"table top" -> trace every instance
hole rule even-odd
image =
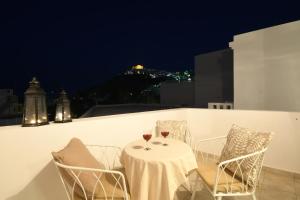
[[[143,149],[146,147],[146,141],[142,139],[130,143],[124,148],[123,153],[124,153],[131,157],[135,159],[139,159],[148,162],[154,161],[157,162],[164,162],[180,158],[181,156],[185,156],[187,154],[191,155],[192,151],[190,147],[185,143],[181,141],[172,139],[157,137],[150,140],[149,139],[147,146],[151,148],[152,149],[147,151]],[[169,145],[165,146],[164,147],[163,143],[167,143]]]

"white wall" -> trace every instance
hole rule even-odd
[[[14,126],[0,127],[0,156],[1,160],[0,181],[0,199],[15,200],[60,200],[67,199],[54,165],[51,161],[51,152],[58,150],[64,147],[72,137],[77,137],[87,144],[113,145],[122,147],[131,141],[142,138],[142,132],[155,127],[156,120],[173,119],[181,120],[185,118],[184,108],[172,110],[158,111],[100,117],[80,119],[70,123],[62,124],[53,124],[37,127],[26,127]]]
[[[229,44],[234,50],[234,108],[239,109],[267,110],[290,111],[300,111],[300,92],[299,88],[300,82],[300,21],[289,23],[234,36],[234,41]]]
[[[60,149],[65,146],[72,137],[77,137],[83,140],[85,143],[94,144],[114,145],[122,147],[131,141],[141,138],[142,132],[150,128],[154,128],[156,120],[164,120],[168,119],[181,120],[187,119],[192,135],[196,138],[206,138],[215,136],[226,135],[232,124],[235,123],[239,125],[259,130],[274,131],[275,133],[274,139],[266,155],[266,159],[265,164],[272,167],[300,173],[300,161],[299,157],[300,147],[300,113],[283,112],[250,111],[228,110],[194,109],[174,109],[170,110],[165,110],[100,117],[78,119],[73,122],[64,124],[54,124],[38,127],[24,127],[16,126],[0,127],[0,156],[1,160],[0,181],[0,199],[13,200],[51,200],[58,199],[60,200],[67,199],[55,168],[51,160],[51,152]]]

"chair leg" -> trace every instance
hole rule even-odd
[[[252,195],[253,200],[256,200],[256,197],[254,192]]]
[[[222,200],[222,196],[218,196],[217,199],[218,200]]]
[[[194,200],[196,196],[196,191],[193,191],[192,193],[191,200]]]

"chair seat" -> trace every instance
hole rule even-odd
[[[226,193],[230,192],[231,193],[240,192],[244,192],[248,189],[249,193],[249,187],[247,188],[247,185],[243,183],[239,180],[230,175],[227,171],[223,171],[220,176],[218,182],[217,189],[217,193]],[[213,191],[214,189],[218,166],[216,160],[206,159],[205,160],[199,160],[198,163],[198,167],[197,171],[200,176],[209,188],[209,189]]]
[[[115,186],[117,182],[115,179],[115,178],[118,180],[119,177],[117,176],[114,177],[110,174],[106,174],[101,177],[101,182],[103,186],[104,189],[105,187],[105,193],[99,183],[98,185],[94,195],[94,200],[112,200],[110,199],[117,200],[123,200],[125,199],[124,195],[124,191],[119,187],[121,186],[117,184],[116,189]],[[114,169],[121,172],[124,174],[127,188],[128,192],[127,190],[128,199],[130,199],[130,196],[128,184],[125,173],[125,169],[124,168],[120,168],[118,169]],[[86,199],[82,196],[84,195],[76,195],[75,197],[74,195],[74,200],[84,200]],[[91,196],[87,198],[89,199],[89,200],[93,198]],[[115,190],[114,194],[113,196],[113,192]],[[118,183],[122,184],[121,182]]]

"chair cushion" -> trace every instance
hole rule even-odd
[[[79,181],[82,185],[89,199],[92,196],[95,185],[97,182],[97,178],[98,176],[102,185],[98,182],[97,186],[95,190],[94,197],[101,199],[106,197],[111,198],[116,185],[114,196],[116,198],[123,197],[124,192],[120,188],[120,186],[116,184],[119,177],[120,176],[116,174],[114,178],[111,174],[103,173],[85,172],[81,172],[78,170],[72,170],[61,168],[60,169],[61,174],[71,187],[73,186],[74,182],[76,183],[74,191],[78,197],[84,197],[84,194],[80,186]],[[52,152],[54,159],[58,162],[65,165],[98,169],[105,169],[104,164],[97,161],[94,157],[88,150],[84,144],[77,138],[73,138],[65,148],[57,152]],[[73,174],[79,175],[79,180],[78,182]],[[106,191],[104,193],[103,187]]]
[[[213,160],[209,159],[204,159],[206,160],[199,159],[198,162],[198,167],[197,171],[200,176],[209,188],[212,192],[213,191],[217,174],[217,167],[218,167],[217,163]],[[241,192],[245,191],[247,186],[239,180],[230,175],[227,171],[223,171],[223,173],[220,173],[217,186],[217,193],[237,192]]]
[[[114,175],[106,173],[105,172],[105,176],[101,177],[101,183],[103,184],[103,188],[105,188],[105,194],[101,186],[98,186],[95,193],[95,197],[97,200],[108,199],[125,199],[125,195],[124,191],[122,187],[123,187],[121,179],[119,175]],[[127,181],[125,180],[126,185],[127,189],[127,195],[130,199],[129,188]],[[120,169],[116,169],[117,171],[124,172],[124,170]],[[125,173],[123,173],[123,174],[125,178]],[[116,181],[118,180],[119,182]]]
[[[103,168],[104,165],[96,160],[94,156],[93,156],[79,138],[72,138],[65,148],[57,152],[52,152],[52,154],[55,160],[58,161],[63,164],[68,165],[80,167],[97,168]]]
[[[270,142],[272,137],[272,133],[268,132],[259,132],[240,127],[236,125],[233,125],[228,134],[226,143],[222,151],[220,158],[220,162],[231,159],[259,151],[267,147]],[[257,161],[255,156],[248,158],[243,160],[240,164],[240,169],[237,163],[231,163],[225,167],[232,173],[236,173],[239,177],[252,186],[255,184],[258,177],[260,168],[262,164],[262,155]]]
[[[119,178],[118,174],[117,176],[116,174],[114,178],[111,174],[106,174],[100,178],[102,184],[105,189],[105,194],[101,186],[97,186],[94,196],[94,200],[108,200],[106,199],[124,200],[125,198],[125,194],[122,188],[118,184],[116,180],[120,179]],[[76,196],[75,194],[75,200],[85,200],[84,196],[82,193],[78,194],[78,192]],[[125,179],[126,183],[127,191],[127,196],[129,200],[130,198],[130,196],[128,183]],[[124,174],[125,170],[124,168],[119,168],[121,169],[114,169],[121,172],[122,172],[126,180],[125,172]],[[88,195],[88,199],[91,199],[91,195]],[[122,182],[120,181],[119,182],[122,186]],[[117,186],[116,187],[116,188],[113,187]],[[115,192],[114,190],[115,188]]]
[[[162,131],[168,131],[169,133],[169,137],[171,138],[180,140],[186,142],[187,123],[184,119],[184,121],[168,120],[158,120],[156,123],[157,136],[160,137]]]

